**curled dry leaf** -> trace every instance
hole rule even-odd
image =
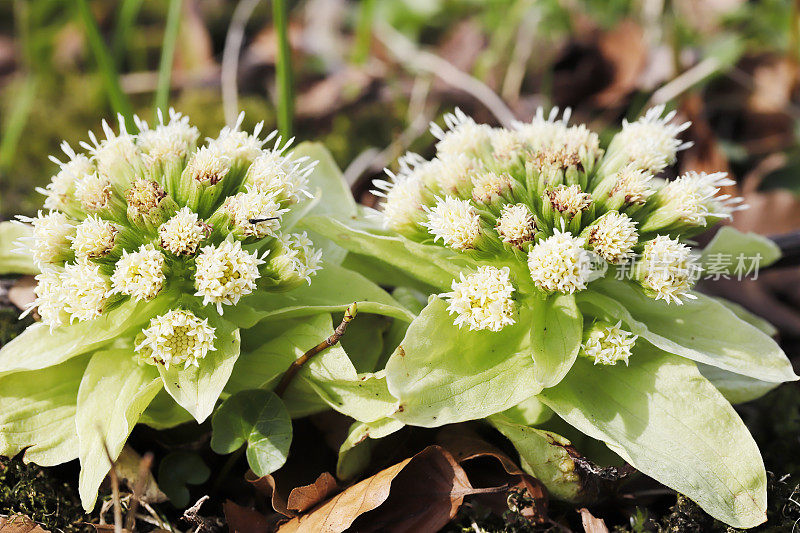
[[[525,472],[510,458],[501,451],[474,434],[456,426],[451,426],[441,431],[437,437],[438,442],[447,449],[466,471],[472,485],[493,486],[507,485],[509,490],[514,489],[526,490],[533,501],[534,506],[521,510],[521,514],[529,519],[542,520],[546,517],[548,500],[544,486],[536,478]],[[508,508],[506,492],[475,495],[480,502],[498,515],[502,515]]]
[[[648,54],[648,49],[644,36],[644,31],[638,23],[628,18],[618,23],[613,30],[600,34],[597,43],[601,54],[612,70],[610,84],[594,96],[598,106],[604,107],[617,104],[631,92],[638,88],[639,79],[647,64]]]
[[[318,477],[314,483],[293,489],[289,495],[287,502],[288,509],[302,513],[308,511],[326,498],[338,489],[336,480],[329,472],[324,472]]]
[[[341,532],[351,528],[358,531],[437,531],[451,520],[467,495],[487,492],[498,489],[473,489],[466,474],[449,452],[438,446],[429,446],[414,456],[388,468],[351,487],[319,506],[309,514],[294,518],[280,527],[279,532],[312,531]]]

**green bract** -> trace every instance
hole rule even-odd
[[[766,520],[766,476],[758,448],[729,402],[754,398],[782,382],[797,379],[790,364],[761,321],[738,307],[691,291],[698,276],[746,276],[779,257],[777,247],[767,239],[724,228],[700,256],[685,241],[741,209],[740,200],[720,193],[720,188],[734,183],[723,174],[687,173],[669,182],[658,176],[687,145],[677,138],[688,125],[672,123],[673,115],[656,106],[635,122],[626,122],[604,151],[596,134],[582,126],[571,126],[555,111],[509,130],[478,124],[459,111],[446,117],[447,129],[433,126],[438,154],[430,161],[411,153],[400,160],[400,172],[375,182],[382,209],[359,219],[313,216],[303,219],[303,226],[326,236],[351,252],[346,261],[385,286],[411,286],[432,295],[386,364],[386,386],[400,404],[390,418],[412,425],[433,426],[485,417],[517,446],[524,465],[559,497],[576,500],[584,497],[563,437],[530,426],[544,422],[551,410],[579,431],[602,442],[636,468],[693,498],[711,515],[737,527],[752,527]],[[355,468],[359,462],[352,445],[343,446],[340,469]],[[368,430],[369,426],[354,426],[350,443]]]
[[[62,145],[67,158],[45,190],[44,210],[35,217],[0,226],[0,273],[37,273],[35,310],[42,319],[0,350],[0,454],[11,456],[25,450],[25,459],[45,466],[81,459],[80,493],[84,506],[90,510],[109,467],[106,450],[116,459],[137,422],[164,429],[193,419],[201,423],[211,415],[220,399],[245,389],[269,389],[294,359],[332,333],[331,313],[341,312],[357,299],[362,312],[389,315],[408,322],[415,316],[368,279],[339,265],[347,252],[330,242],[315,250],[307,233],[291,231],[308,211],[351,217],[357,208],[326,152],[316,145],[302,145],[293,152],[278,138],[273,148],[263,147],[275,134],[259,139],[261,125],[251,134],[240,130],[241,120],[198,148],[199,133],[186,118],[172,111],[153,128],[137,118],[138,133],[127,133],[121,119],[119,134],[103,123],[106,139],[98,140],[93,134],[84,154]],[[252,468],[263,474],[282,465],[292,435],[289,414],[304,414],[334,407],[366,423],[388,415],[397,407],[386,389],[385,378],[358,375],[343,350],[337,347],[303,369],[282,400],[267,390],[244,392],[231,398],[214,422],[214,447],[228,454],[246,441]],[[254,424],[247,434],[229,434],[237,416]],[[270,399],[255,415],[240,404],[254,398]],[[367,405],[357,401],[369,383],[372,387]],[[259,417],[275,412],[277,423],[264,423]],[[10,255],[13,240],[21,253]],[[259,356],[270,350],[267,364]],[[269,372],[262,382],[253,378]]]

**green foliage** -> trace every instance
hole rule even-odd
[[[543,392],[540,398],[561,417],[585,434],[605,442],[609,448],[642,472],[689,496],[711,515],[735,527],[754,527],[766,519],[766,475],[758,448],[744,424],[727,401],[697,370],[694,364],[654,349],[646,350],[641,346],[631,359],[630,367],[613,366],[598,368],[583,360],[577,361],[570,373],[559,385]],[[713,420],[713,430],[709,426],[709,420]]]
[[[289,414],[280,398],[271,391],[261,390],[248,390],[239,392],[227,399],[216,412],[212,420],[212,435],[211,446],[214,451],[221,454],[229,454],[246,444],[246,454],[249,466],[259,477],[272,473],[285,463],[292,440],[292,426]]]
[[[211,471],[199,455],[189,451],[175,451],[164,457],[159,464],[158,477],[159,488],[168,496],[172,504],[179,509],[188,506],[190,494],[187,485],[200,485],[209,479]]]

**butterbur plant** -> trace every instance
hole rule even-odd
[[[258,327],[255,337],[269,329],[271,342],[283,345],[271,353],[276,376],[300,353],[329,335],[332,312],[342,311],[356,299],[363,298],[362,311],[409,315],[376,286],[356,274],[337,266],[336,257],[322,275],[323,256],[305,232],[292,231],[294,224],[319,201],[320,183],[310,183],[316,161],[289,151],[289,144],[273,133],[262,138],[259,124],[252,134],[241,130],[241,120],[198,147],[199,132],[186,117],[172,111],[153,127],[137,118],[138,132],[127,132],[120,118],[118,132],[103,122],[104,139],[92,135],[81,153],[64,144],[65,159],[53,159],[59,170],[44,190],[44,208],[34,217],[20,217],[18,253],[29,259],[36,274],[35,302],[31,306],[41,319],[0,350],[0,454],[12,456],[25,449],[25,459],[46,466],[80,458],[80,493],[84,506],[91,510],[109,466],[105,448],[116,459],[134,425],[140,421],[157,428],[169,427],[193,418],[201,423],[211,415],[218,400],[243,390],[244,386],[227,387],[242,349],[240,329]],[[297,345],[297,336],[284,320],[305,315],[307,339]],[[279,398],[273,397],[274,416],[288,422],[288,413]],[[291,439],[291,426],[283,425],[283,460]],[[268,388],[269,379],[257,382],[237,380],[254,388]],[[344,373],[355,380],[355,370],[339,361]],[[349,287],[347,296],[331,287]],[[241,354],[247,364],[255,364],[248,354]],[[281,465],[282,460],[272,460],[271,469]],[[282,327],[269,325],[280,318]]]
[[[589,497],[563,437],[532,426],[545,424],[553,412],[584,435],[601,441],[636,469],[691,497],[711,515],[735,527],[752,527],[766,520],[766,475],[758,448],[730,402],[749,400],[784,382],[797,379],[785,355],[771,337],[771,328],[737,306],[693,291],[695,280],[705,275],[750,275],[780,255],[772,241],[724,227],[701,254],[689,240],[745,207],[723,190],[734,183],[722,173],[689,172],[668,181],[660,175],[688,145],[679,138],[685,127],[659,105],[623,127],[603,150],[598,135],[582,125],[569,126],[567,114],[538,112],[532,121],[507,129],[478,124],[459,110],[445,117],[446,127],[432,126],[437,155],[430,161],[411,153],[399,160],[399,171],[375,182],[381,208],[357,223],[320,217],[306,219],[306,224],[345,247],[385,285],[411,285],[432,295],[385,366],[388,390],[400,402],[392,420],[427,427],[485,418],[516,445],[524,466],[547,485],[553,495],[575,501]]]

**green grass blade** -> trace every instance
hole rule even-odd
[[[372,34],[372,30],[375,2],[374,0],[362,0],[359,11],[355,37],[355,42],[352,53],[351,59],[354,64],[363,64],[368,57],[370,50]]]
[[[34,75],[29,74],[18,91],[14,98],[14,102],[10,107],[9,114],[3,128],[2,136],[0,136],[0,170],[8,170],[12,164],[16,149],[25,127],[33,104],[39,80]]]
[[[140,10],[143,0],[123,0],[118,11],[115,27],[112,50],[115,65],[118,67],[122,64],[123,56],[127,47],[128,47],[130,31],[134,24]]]
[[[87,0],[75,0],[79,16],[85,28],[88,45],[100,71],[105,89],[111,105],[115,112],[121,114],[124,118],[127,126],[132,132],[135,128],[132,107],[127,95],[123,92],[119,80],[119,76],[110,53],[101,35],[96,21],[92,13]]]
[[[294,100],[292,76],[291,53],[288,36],[288,14],[285,0],[273,0],[273,17],[278,39],[278,55],[276,68],[277,92],[278,129],[285,139],[292,136],[292,124],[294,108]]]
[[[182,0],[170,0],[162,49],[154,106],[156,111],[160,109],[165,110],[168,104],[171,80],[172,68],[176,43],[179,31]]]

